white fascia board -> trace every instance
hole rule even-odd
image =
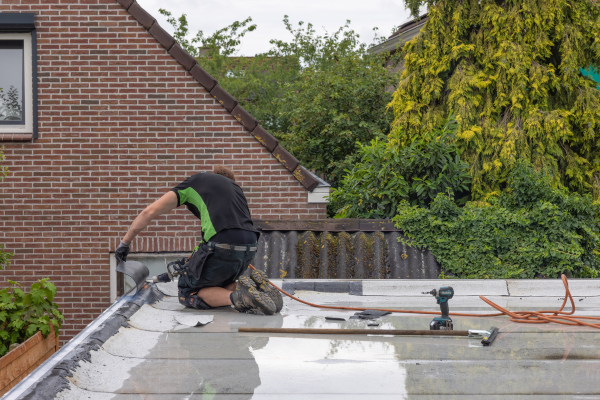
[[[308,203],[328,203],[329,201],[328,197],[330,193],[330,187],[316,187],[312,192],[308,192]]]

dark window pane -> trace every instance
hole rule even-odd
[[[23,40],[6,40],[0,42],[0,123],[7,124],[5,123],[14,124],[24,123],[23,92],[24,87],[23,74],[24,68],[23,64],[24,60]]]

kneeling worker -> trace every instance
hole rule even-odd
[[[126,260],[131,242],[152,220],[182,205],[186,206],[201,222],[203,240],[180,275],[178,285],[180,302],[187,307],[202,309],[231,305],[240,312],[255,314],[271,315],[281,310],[283,302],[280,292],[270,285],[266,274],[261,271],[252,271],[250,277],[242,275],[252,260],[257,250],[257,242],[260,234],[253,225],[247,201],[242,190],[235,182],[235,176],[231,170],[222,166],[215,166],[214,173],[206,172],[198,173],[188,178],[145,209],[136,217],[128,231],[115,251],[117,262]],[[201,259],[196,270],[192,264],[195,258]]]

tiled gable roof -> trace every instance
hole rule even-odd
[[[233,96],[220,86],[214,78],[198,64],[196,59],[188,53],[176,42],[174,38],[159,25],[155,18],[146,11],[134,0],[117,0],[128,12],[135,19],[166,49],[169,54],[183,66],[186,71],[208,91],[231,115],[284,166],[308,191],[312,191],[318,186],[319,182],[311,173],[301,166],[298,160],[281,146],[276,138],[259,125],[257,120],[246,111]]]

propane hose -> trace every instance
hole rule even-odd
[[[600,321],[600,317],[578,316],[574,316],[575,310],[575,304],[569,289],[567,277],[563,274],[561,278],[565,288],[565,296],[561,307],[557,310],[525,311],[509,311],[481,295],[478,297],[499,312],[498,313],[484,314],[462,313],[450,313],[451,316],[476,317],[493,317],[506,315],[510,317],[510,321],[518,323],[531,323],[535,324],[556,323],[566,325],[585,326],[593,328],[600,329],[600,323],[595,323],[587,322],[584,320],[596,321]],[[269,281],[269,283],[282,293],[294,300],[312,307],[328,309],[359,311],[373,310],[394,313],[421,314],[430,315],[439,315],[439,312],[433,311],[404,310],[400,309],[368,308],[341,306],[334,306],[320,305],[302,300],[288,293]],[[570,301],[572,310],[568,312],[563,310],[568,300]],[[252,265],[248,265],[251,269],[256,270]]]

